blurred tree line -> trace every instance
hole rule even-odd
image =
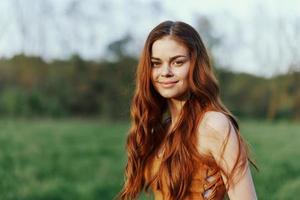
[[[55,60],[49,63],[44,61],[38,57],[30,57],[22,55],[15,56],[11,59],[0,59],[0,117],[65,117],[72,116],[101,117],[111,119],[128,119],[130,102],[134,87],[134,79],[137,60],[135,57],[125,55],[120,49],[114,50],[116,43],[111,46],[112,50],[118,54],[118,58],[113,61],[103,61],[99,62],[83,60],[80,56],[76,55],[67,60]],[[275,119],[300,119],[300,72],[294,71],[283,75],[279,75],[268,79],[243,73],[234,73],[223,68],[215,68],[221,89],[221,95],[224,102],[234,114],[240,117],[249,117]]]
[[[9,60],[0,60],[0,115],[3,117],[7,116],[12,117],[49,116],[56,117],[79,116],[102,116],[106,118],[116,119],[127,118],[132,87],[134,70],[136,60],[129,57],[124,57],[115,62],[104,61],[100,63],[89,61],[85,61],[77,55],[72,56],[69,60],[56,60],[50,63],[44,62],[41,58],[35,57],[27,57],[23,55],[18,55]]]

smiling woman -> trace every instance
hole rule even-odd
[[[220,98],[218,84],[213,72],[206,49],[197,31],[187,23],[167,21],[160,24],[151,31],[147,39],[137,70],[136,90],[133,99],[131,109],[132,125],[127,140],[127,151],[128,159],[125,172],[125,184],[117,198],[126,200],[135,199],[144,189],[147,193],[151,189],[156,200],[188,200],[192,199],[199,200],[209,199],[214,200],[220,200],[224,198],[226,193],[231,200],[248,200],[257,199],[248,161],[252,162],[249,158],[246,145],[240,135],[237,120],[223,104]]]
[[[169,36],[163,38],[154,42],[152,48],[152,54],[151,58],[152,66],[152,81],[153,85],[158,92],[165,98],[179,98],[183,95],[188,91],[188,74],[190,66],[190,62],[189,58],[188,49],[183,45],[177,42]]]

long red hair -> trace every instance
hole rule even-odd
[[[127,200],[137,198],[141,191],[148,190],[150,183],[146,183],[144,175],[147,166],[152,160],[164,142],[164,157],[159,171],[156,177],[157,179],[160,173],[165,173],[166,181],[169,191],[171,199],[183,199],[187,194],[194,173],[196,169],[195,162],[204,161],[197,149],[197,126],[206,111],[218,111],[224,113],[232,123],[235,130],[236,130],[239,143],[239,150],[238,157],[233,168],[230,173],[224,173],[228,180],[228,184],[233,181],[233,175],[238,171],[244,169],[247,163],[248,155],[246,146],[239,134],[239,127],[236,119],[223,104],[220,99],[219,87],[213,71],[207,51],[199,35],[195,29],[189,25],[183,22],[179,22],[165,21],[154,28],[150,33],[147,39],[137,68],[136,79],[136,87],[131,107],[131,115],[132,123],[127,140],[127,154],[128,158],[125,171],[125,183],[123,188],[117,198]],[[190,96],[184,105],[180,114],[179,119],[173,129],[168,134],[164,123],[164,116],[167,110],[167,100],[160,95],[154,88],[151,81],[151,51],[153,43],[165,36],[170,36],[187,47],[191,60],[188,83]]]

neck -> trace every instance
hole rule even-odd
[[[185,103],[190,97],[190,93],[188,92],[186,92],[186,93],[178,98],[171,98],[167,99],[168,109],[171,116],[172,121],[172,125],[174,125],[176,122]]]
[[[172,126],[174,125],[179,116],[183,106],[186,101],[184,100],[168,99],[168,108],[171,116],[172,122]]]

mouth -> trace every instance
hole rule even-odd
[[[180,82],[178,80],[176,81],[170,81],[158,82],[160,85],[166,88],[173,87],[176,83]]]

